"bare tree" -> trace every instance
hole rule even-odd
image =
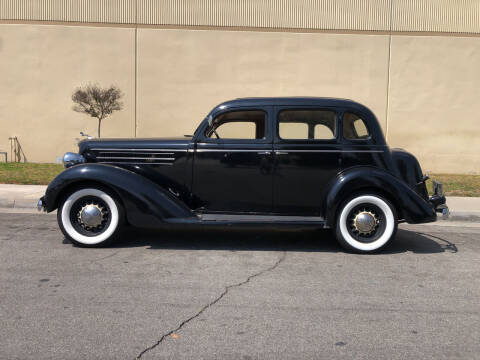
[[[87,114],[98,119],[98,136],[100,139],[101,129],[101,122],[115,111],[122,110],[123,104],[120,100],[123,95],[120,89],[113,85],[108,88],[102,88],[97,85],[92,85],[90,84],[85,86],[77,88],[72,95],[72,101],[75,103],[72,110]]]

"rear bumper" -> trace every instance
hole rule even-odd
[[[446,199],[443,193],[443,188],[442,184],[438,182],[433,180],[433,188],[434,194],[428,198],[430,203],[437,213],[441,213],[443,219],[448,219],[450,212],[448,207],[446,204]]]

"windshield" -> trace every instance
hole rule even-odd
[[[202,123],[208,121],[209,117],[211,117],[211,115],[210,114],[206,114],[208,115],[204,118],[195,131],[193,136],[196,137],[197,135],[197,134],[202,126],[200,125],[204,124]]]

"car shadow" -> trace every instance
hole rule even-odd
[[[408,251],[421,254],[440,253],[446,252],[453,253],[457,253],[458,250],[455,244],[444,238],[439,236],[426,233],[411,231],[403,229],[399,229],[394,240],[382,253],[399,253]]]
[[[218,250],[241,251],[273,251],[306,252],[346,252],[338,244],[332,232],[328,230],[296,229],[254,229],[232,228],[225,230],[205,228],[175,230],[169,229],[160,231],[129,228],[111,247],[116,248],[147,247],[152,250],[172,249],[187,250]],[[458,251],[456,245],[447,240],[434,235],[399,229],[394,241],[376,255],[411,252],[421,254],[431,254],[447,252],[454,253]]]

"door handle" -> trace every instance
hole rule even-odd
[[[286,155],[289,153],[285,151],[275,151],[275,154],[278,155]]]
[[[257,154],[262,155],[270,155],[271,153],[271,151],[260,151],[262,152],[257,152]]]

